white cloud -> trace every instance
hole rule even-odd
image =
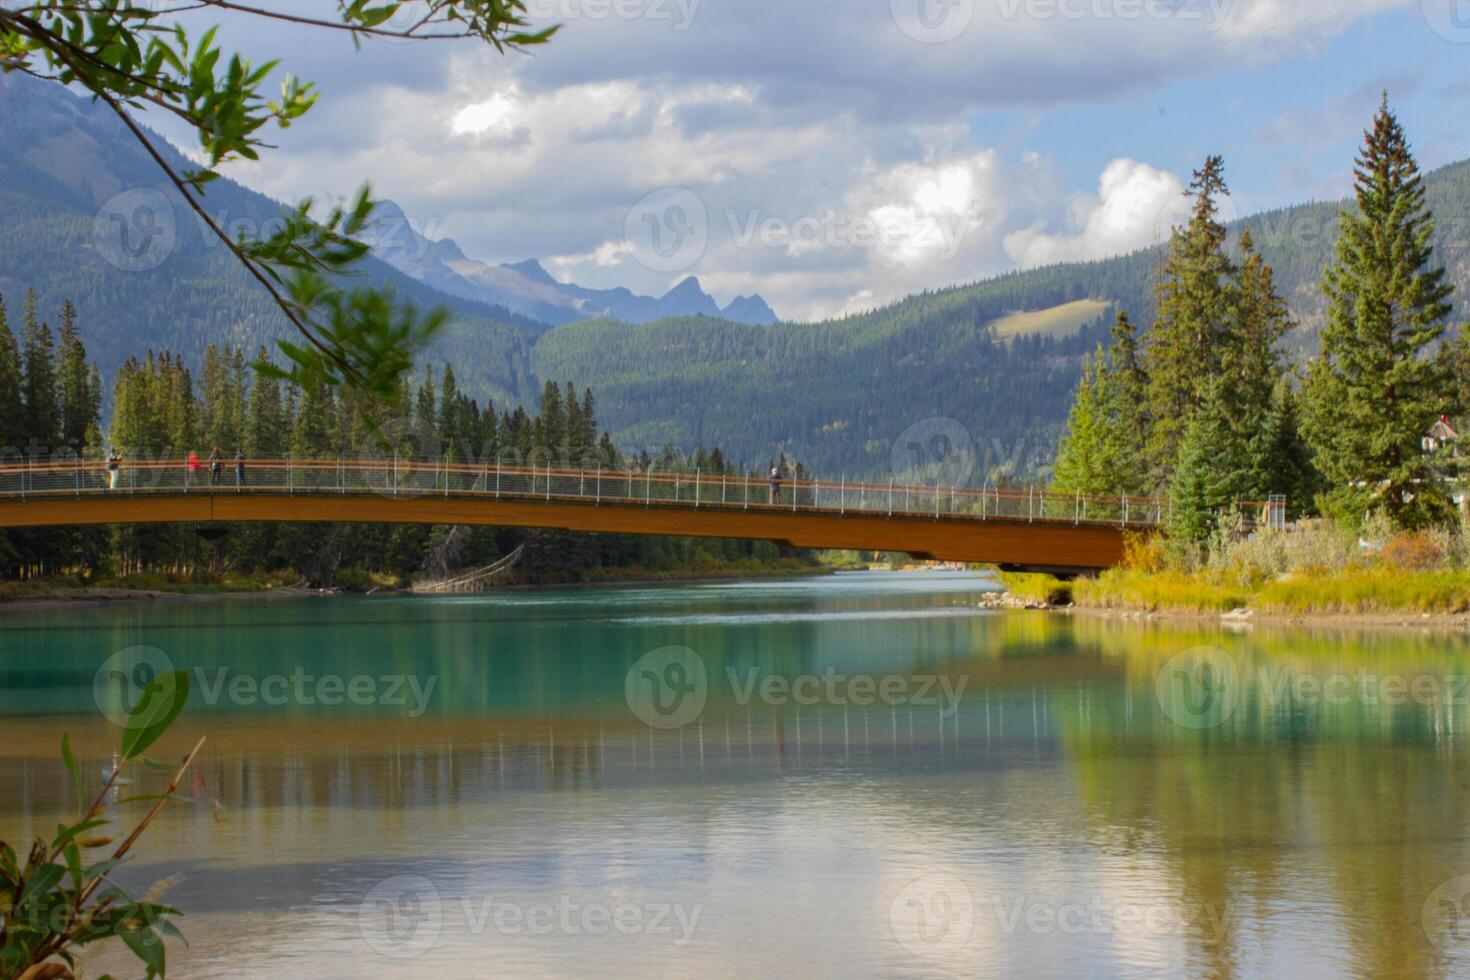
[[[1112,161],[1100,176],[1097,194],[1074,197],[1067,229],[1048,231],[1045,222],[1009,233],[1004,240],[1005,251],[1023,268],[1067,261],[1098,259],[1121,254],[1155,243],[1170,226],[1170,213],[1185,191],[1179,177],[1127,158]]]

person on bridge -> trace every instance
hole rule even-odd
[[[770,490],[770,505],[777,505],[780,501],[780,497],[782,478],[779,467],[773,467],[771,471],[769,484]]]
[[[211,477],[211,487],[218,487],[222,473],[222,454],[219,447],[215,446],[212,450],[209,458]]]
[[[234,459],[236,484],[237,490],[244,488],[246,482],[245,471],[245,457],[242,450],[238,449]]]
[[[107,469],[109,477],[109,489],[115,490],[119,487],[120,473],[121,455],[115,447],[110,452],[107,461]]]
[[[186,481],[186,487],[196,485],[201,465],[197,453],[190,451],[187,456],[185,477]]]

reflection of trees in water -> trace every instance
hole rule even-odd
[[[1131,828],[1124,847],[1163,856],[1185,905],[1209,904],[1235,913],[1222,941],[1200,932],[1189,938],[1202,971],[1227,977],[1241,972],[1251,934],[1242,918],[1280,919],[1276,929],[1288,942],[1326,942],[1320,952],[1338,962],[1352,962],[1366,975],[1442,974],[1446,966],[1422,929],[1423,905],[1437,885],[1465,869],[1469,852],[1460,829],[1470,786],[1456,771],[1457,747],[1469,721],[1465,703],[1448,704],[1448,686],[1433,703],[1390,704],[1356,686],[1346,703],[1330,703],[1313,681],[1298,689],[1294,678],[1324,679],[1335,674],[1414,677],[1470,674],[1466,639],[1387,633],[1352,635],[1261,630],[1242,638],[1216,630],[1155,628],[1079,620],[1076,631],[1103,656],[1126,664],[1127,684],[1121,692],[1054,690],[1054,706],[1068,756],[1073,760],[1091,834],[1116,844],[1119,828]],[[1239,667],[1238,703],[1229,717],[1213,728],[1191,729],[1170,723],[1157,702],[1156,674],[1174,653],[1200,644],[1215,644],[1229,653]]]

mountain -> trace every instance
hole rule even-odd
[[[692,277],[657,299],[557,282],[537,261],[495,266],[468,258],[454,242],[423,239],[388,212],[372,238],[379,257],[364,263],[363,275],[392,285],[418,304],[450,306],[453,324],[424,360],[452,362],[461,387],[477,397],[524,403],[534,399],[544,378],[590,386],[619,446],[634,450],[718,445],[734,458],[758,464],[784,450],[824,475],[888,479],[917,453],[943,453],[958,440],[973,442],[984,462],[970,474],[942,468],[944,478],[979,483],[996,464],[1027,472],[1044,464],[1064,424],[1083,359],[1105,335],[1114,310],[1123,307],[1141,324],[1152,320],[1160,250],[1148,249],[1108,260],[1052,266],[920,294],[863,314],[811,324],[732,322],[731,313],[770,313],[758,297],[738,299],[722,311]],[[100,108],[53,85],[11,74],[0,82],[0,284],[15,323],[23,289],[34,287],[48,316],[68,297],[81,309],[83,337],[107,377],[129,354],[168,347],[196,361],[210,341],[252,346],[286,334],[287,326],[217,241],[205,235],[126,132]],[[1287,341],[1297,357],[1313,351],[1324,304],[1318,284],[1332,253],[1341,202],[1322,202],[1252,216],[1247,222],[1302,326]],[[1439,219],[1436,253],[1459,288],[1460,314],[1470,313],[1470,162],[1426,174],[1427,201]],[[230,227],[268,221],[281,205],[223,179],[210,186],[207,207]],[[170,246],[156,266],[118,251],[117,221],[130,231],[152,230]],[[131,242],[146,260],[153,254],[143,236]]]
[[[466,257],[458,245],[450,239],[432,240],[418,234],[397,204],[382,202],[368,236],[375,255],[409,277],[448,294],[501,307],[554,326],[582,319],[608,318],[638,325],[671,316],[696,315],[720,316],[733,321],[756,325],[776,324],[778,317],[760,296],[739,296],[723,310],[694,277],[686,278],[661,297],[640,296],[625,288],[594,289],[555,280],[535,258],[512,264],[494,265]]]

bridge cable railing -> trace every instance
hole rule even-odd
[[[1042,487],[957,486],[887,481],[796,479],[706,472],[696,469],[632,469],[597,465],[573,467],[531,463],[469,462],[383,455],[378,457],[247,459],[238,475],[234,458],[226,456],[216,468],[205,456],[192,463],[183,456],[123,459],[115,472],[100,459],[0,461],[0,500],[70,496],[171,494],[370,495],[406,498],[485,498],[760,511],[814,512],[911,518],[995,520],[1148,528],[1166,523],[1170,512],[1167,498],[1123,495],[1112,496],[1059,493]]]

